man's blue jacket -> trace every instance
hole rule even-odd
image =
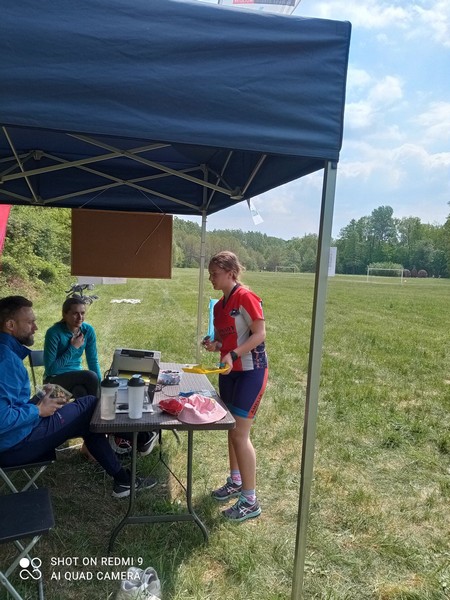
[[[12,336],[6,333],[0,333],[0,452],[12,447],[28,436],[40,420],[38,407],[30,402],[30,384],[27,370],[23,364],[23,359],[31,352]]]

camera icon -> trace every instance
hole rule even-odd
[[[19,564],[21,568],[19,575],[22,580],[27,580],[31,579],[36,580],[40,580],[42,576],[42,573],[40,569],[42,565],[41,559],[36,557],[31,559],[24,557],[20,559]]]

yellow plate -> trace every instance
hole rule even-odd
[[[183,367],[183,371],[188,373],[205,374],[216,374],[225,373],[229,371],[228,365],[224,367],[205,367],[199,363],[198,365],[194,365],[189,367]]]

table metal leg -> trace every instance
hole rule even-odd
[[[136,475],[137,451],[137,442],[138,432],[133,432],[132,443],[131,479],[131,482],[128,509],[124,517],[114,529],[110,537],[108,548],[108,553],[111,553],[116,537],[123,527],[129,522],[130,517],[133,513],[136,491],[135,487]]]
[[[187,463],[187,474],[186,497],[188,511],[192,515],[193,519],[198,526],[201,530],[203,534],[206,543],[208,540],[208,533],[206,527],[197,515],[194,510],[192,504],[192,487],[193,453],[193,432],[191,429],[188,433],[188,440]]]
[[[185,490],[188,513],[181,514],[151,515],[133,515],[134,504],[136,491],[133,485],[131,486],[128,509],[126,514],[113,531],[111,535],[107,552],[111,552],[117,535],[126,524],[149,523],[176,522],[184,522],[188,521],[195,522],[202,532],[205,542],[208,542],[208,533],[206,527],[195,512],[192,505],[193,457],[193,431],[188,431],[187,466],[187,480]],[[131,470],[132,482],[134,482],[136,477],[137,447],[137,433],[133,432],[132,466]],[[161,462],[168,468],[169,472],[174,474],[162,459]]]

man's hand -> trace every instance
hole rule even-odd
[[[47,383],[42,386],[42,389],[45,393],[45,395],[49,395],[54,389],[54,385],[50,383]]]
[[[52,390],[48,391],[44,397],[37,403],[38,410],[41,417],[48,417],[54,415],[57,410],[66,403],[64,399],[58,398],[52,398],[51,393],[53,389],[52,385]]]

